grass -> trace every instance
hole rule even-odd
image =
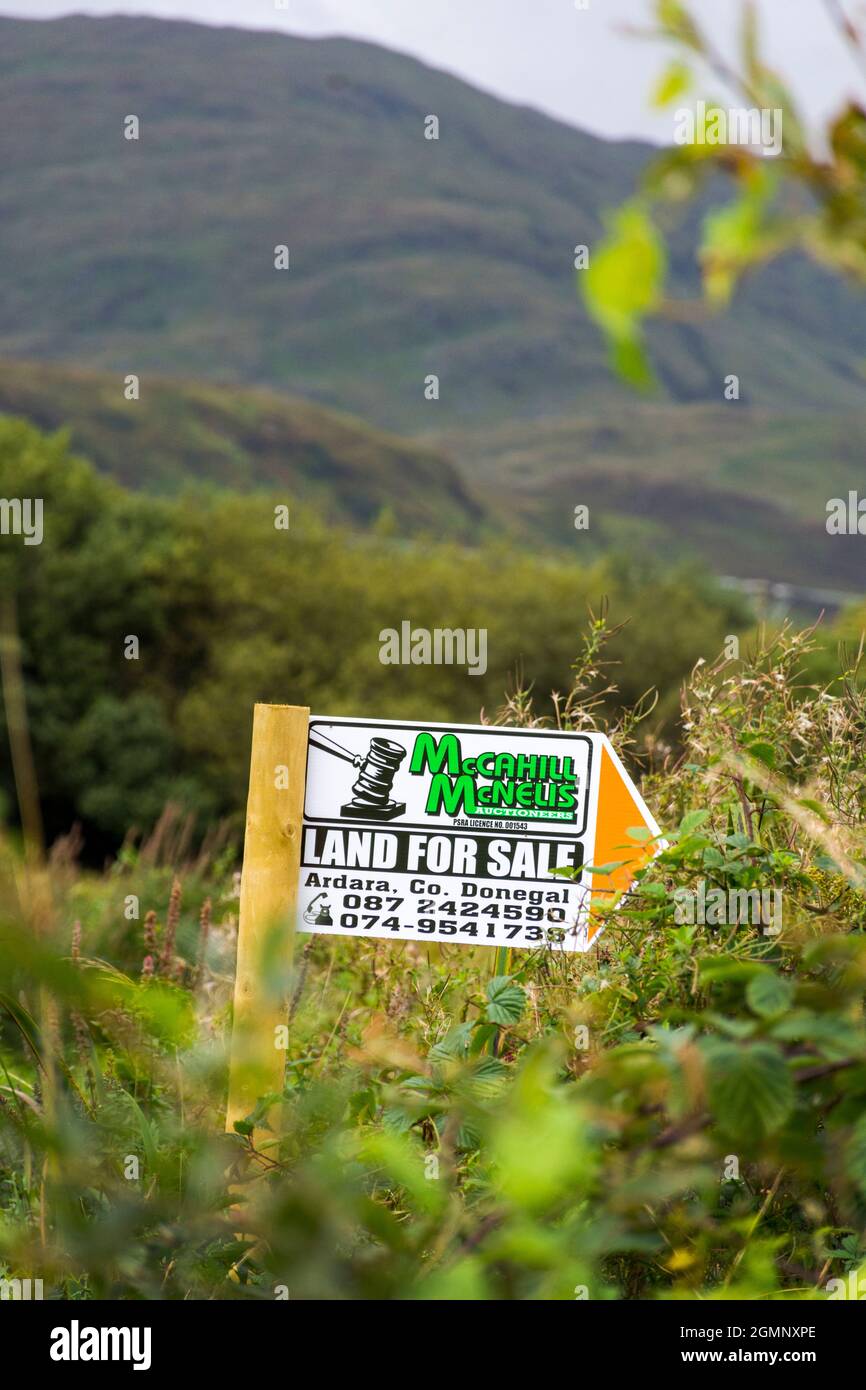
[[[145,843],[130,841],[103,876],[77,870],[70,844],[25,865],[8,837],[3,848],[0,1061],[0,1261],[9,1277],[43,1277],[48,1297],[291,1299],[824,1299],[864,1258],[866,1227],[863,1106],[866,1095],[863,776],[860,754],[866,711],[856,668],[844,669],[828,688],[809,688],[800,676],[810,636],[786,631],[738,661],[698,666],[684,696],[685,751],[679,759],[641,741],[641,726],[625,715],[609,732],[626,758],[643,753],[643,792],[663,826],[668,846],[609,915],[599,946],[585,957],[513,951],[504,982],[485,950],[299,937],[293,974],[284,1096],[266,1097],[232,1135],[221,1134],[239,885],[231,846],[191,853],[182,825],[169,814]],[[692,926],[676,920],[676,903],[701,880],[734,889],[779,888],[784,904],[782,932],[768,935],[755,919]],[[563,716],[572,727],[588,727],[600,711],[593,694],[606,634],[603,622],[588,646]],[[530,726],[545,714],[519,691],[501,717]]]

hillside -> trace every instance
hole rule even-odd
[[[141,18],[70,18],[48,22],[0,20],[0,244],[6,289],[0,307],[0,353],[8,357],[65,360],[119,372],[178,374],[262,385],[315,399],[407,432],[578,412],[626,396],[607,371],[604,347],[574,292],[573,246],[598,239],[604,211],[629,193],[649,151],[636,143],[608,143],[495,99],[404,56],[350,40],[313,40]],[[760,406],[842,408],[859,404],[866,328],[842,286],[803,264],[778,264],[751,284],[728,317],[707,323],[669,323],[656,332],[656,357],[666,395],[674,401],[719,400],[724,373],[738,371],[745,399]],[[675,243],[675,290],[688,295],[692,278],[689,227]],[[441,376],[441,401],[425,402],[422,383],[429,372]],[[424,118],[434,112],[442,122],[439,142],[423,139]],[[131,112],[141,118],[140,140],[123,139],[123,120]],[[290,246],[291,270],[274,270],[274,246]]]
[[[444,432],[435,442],[456,458],[468,480],[505,524],[518,515],[526,532],[554,546],[565,545],[580,559],[612,547],[695,556],[720,574],[863,593],[866,583],[861,537],[826,533],[826,501],[862,489],[862,440],[866,423],[862,412],[775,411],[742,404],[655,404],[632,400],[619,408],[528,423],[511,421],[496,428]],[[574,507],[581,503],[591,508],[589,530],[574,531]]]
[[[740,405],[626,403],[612,412],[446,432],[426,445],[377,430],[352,417],[270,391],[149,377],[138,403],[124,400],[121,377],[44,364],[0,362],[0,414],[24,417],[47,431],[68,426],[74,448],[124,486],[171,494],[193,481],[243,491],[263,488],[312,503],[327,519],[366,527],[386,511],[400,536],[428,533],[472,543],[484,536],[509,537],[533,552],[564,550],[584,564],[609,550],[698,559],[718,574],[863,593],[864,577],[860,536],[829,536],[824,528],[826,499],[860,487],[863,415],[772,412]],[[590,528],[574,531],[574,506],[590,507]],[[818,611],[826,600],[803,603],[803,612]]]
[[[402,533],[435,530],[458,536],[476,535],[482,511],[448,458],[436,451],[367,426],[357,420],[306,402],[262,391],[148,377],[138,401],[124,400],[122,377],[37,364],[0,362],[0,414],[21,416],[50,431],[68,425],[73,446],[103,472],[128,486],[156,492],[175,492],[189,482],[209,483],[242,491],[261,487],[311,502],[330,520],[359,524],[372,522],[387,508]]]

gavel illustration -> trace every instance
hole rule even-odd
[[[400,765],[406,755],[406,750],[402,745],[386,738],[374,737],[365,756],[353,753],[313,726],[309,735],[309,743],[323,751],[350,763],[360,771],[352,788],[353,800],[341,806],[341,815],[351,818],[370,820],[391,820],[405,812],[405,803],[392,799],[393,782]]]

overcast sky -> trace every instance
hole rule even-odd
[[[252,28],[280,29],[309,36],[341,34],[364,38],[413,55],[512,101],[532,105],[573,124],[607,136],[635,136],[670,141],[673,115],[649,112],[647,97],[665,58],[664,52],[623,33],[628,26],[646,25],[650,12],[649,0],[588,0],[589,9],[578,9],[583,0],[98,0],[72,5],[49,0],[0,0],[0,14],[42,19],[70,13],[100,14],[132,13]],[[849,94],[866,103],[866,81],[828,18],[833,4],[844,4],[850,16],[866,21],[863,0],[758,0],[767,58],[788,78],[811,125],[824,122]],[[741,0],[691,0],[691,9],[728,53],[734,51]],[[716,86],[708,95],[722,95]]]

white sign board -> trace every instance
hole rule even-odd
[[[658,828],[605,735],[310,716],[298,899],[298,929],[337,935],[575,951],[586,950],[600,930],[592,909],[627,888],[636,869],[655,852]],[[590,874],[587,866],[601,867],[616,864],[607,875]],[[644,838],[628,836],[634,827],[643,827]],[[573,877],[554,873],[556,869],[575,871]]]

